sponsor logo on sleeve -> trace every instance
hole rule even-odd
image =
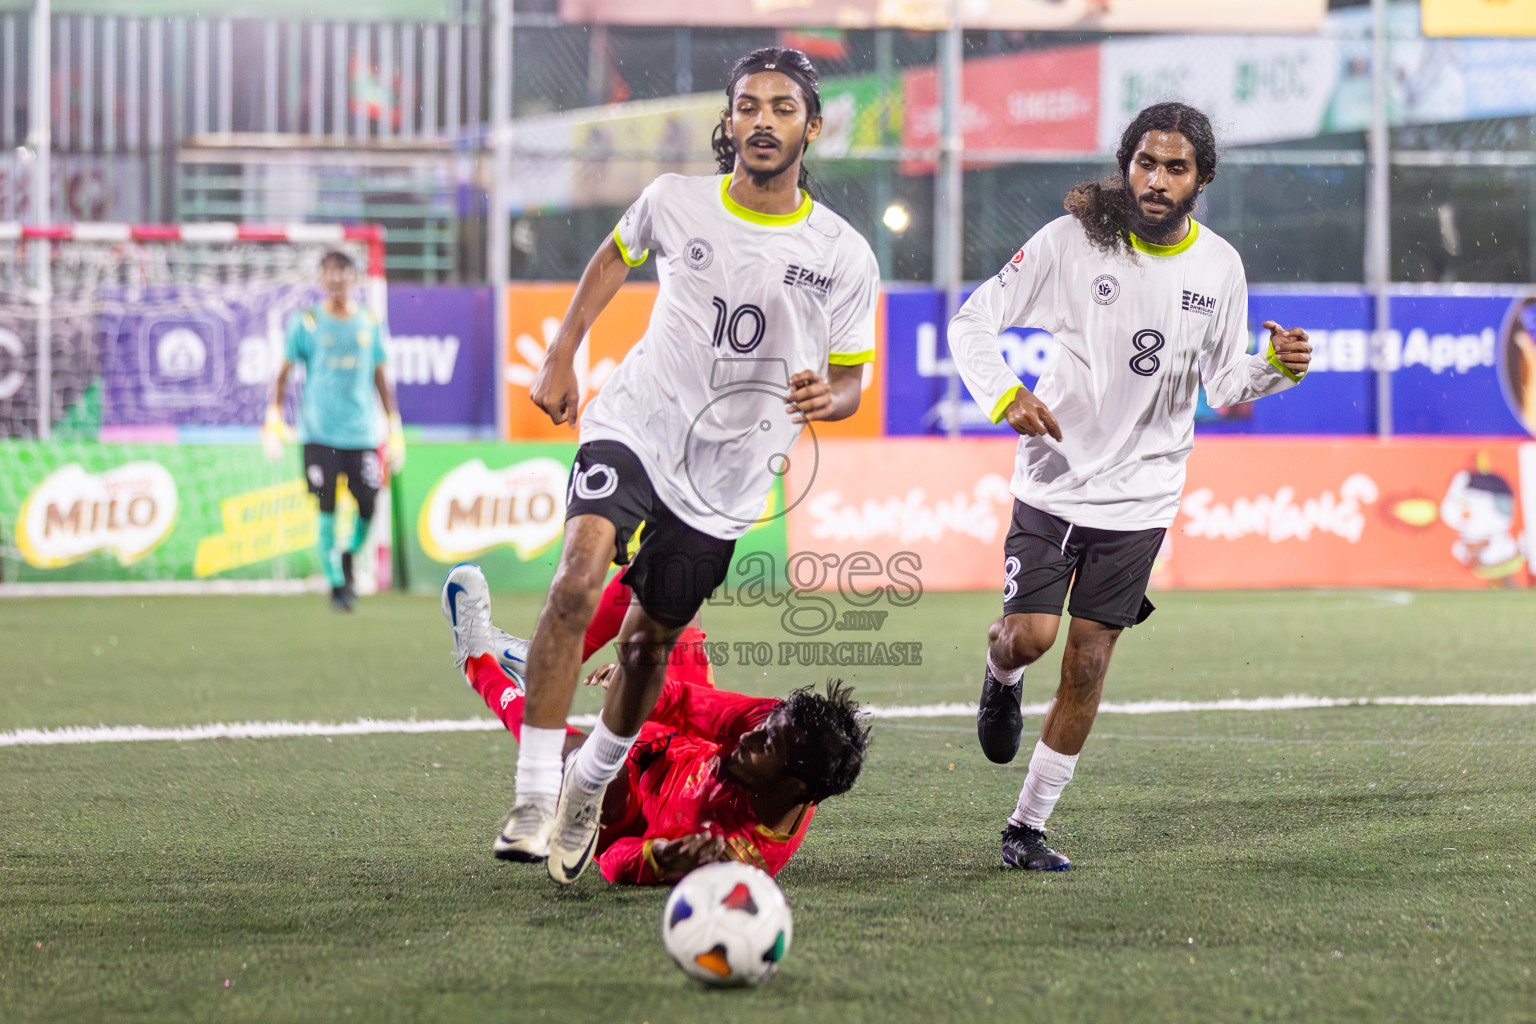
[[[1010,272],[1017,273],[1025,255],[1025,248],[1021,247],[1001,269],[996,276],[1000,286],[1007,287],[1007,276]]]

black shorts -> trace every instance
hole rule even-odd
[[[1005,542],[1004,614],[1047,614],[1059,616],[1070,588],[1070,615],[1122,628],[1142,623],[1155,608],[1146,597],[1147,585],[1166,530],[1158,528],[1135,531],[1120,531],[1080,527],[1015,500],[1011,527]]]
[[[344,473],[347,478],[347,488],[357,502],[360,518],[372,519],[376,498],[383,481],[382,468],[378,453],[375,449],[341,449],[319,444],[304,444],[303,449],[304,470],[309,492],[318,496],[321,512],[334,514],[338,476]]]
[[[678,629],[688,624],[705,601],[726,578],[736,541],[718,539],[683,522],[656,495],[646,472],[633,450],[616,441],[594,441],[580,445],[570,478],[566,519],[581,515],[599,515],[613,524],[616,531],[614,563],[630,566],[624,577],[643,610],[659,623]],[[629,542],[643,521],[644,527],[639,548],[631,561],[628,552]]]

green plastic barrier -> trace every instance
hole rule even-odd
[[[451,566],[465,560],[481,564],[494,590],[542,592],[548,588],[557,564],[563,532],[567,481],[577,447],[564,443],[485,443],[412,446],[406,470],[394,485],[399,512],[397,546],[409,587],[422,592],[436,591]],[[781,482],[770,498],[770,517],[747,533],[737,544],[737,557],[760,550],[773,554],[776,566],[784,563],[787,544]]]
[[[0,443],[0,576],[7,582],[305,578],[319,571],[315,546],[318,525],[315,502],[307,493],[296,454],[274,465],[266,461],[259,446],[113,445],[85,442],[15,442]]]

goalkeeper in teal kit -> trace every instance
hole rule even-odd
[[[319,501],[319,554],[330,585],[332,610],[351,611],[354,601],[353,558],[366,538],[384,476],[379,453],[380,425],[373,394],[377,393],[388,421],[387,450],[391,472],[403,467],[405,452],[400,418],[391,386],[386,376],[382,325],[377,317],[354,300],[358,274],[352,259],[336,250],[321,259],[320,282],[327,294],[325,301],[297,313],[288,326],[284,359],[277,376],[262,438],[270,460],[280,457],[287,429],[280,413],[289,376],[295,364],[305,366],[305,379],[299,415],[306,482]],[[336,483],[343,473],[359,510],[352,536],[338,547],[335,529]]]

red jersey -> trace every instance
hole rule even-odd
[[[651,852],[652,842],[706,831],[725,838],[726,856],[776,875],[799,847],[815,811],[808,804],[787,833],[775,832],[758,821],[745,792],[721,770],[740,737],[760,725],[782,701],[772,698],[756,698],[668,679],[656,706],[629,755],[623,779],[629,787],[629,812],[624,821],[605,827],[599,835],[596,861],[604,877],[613,883],[654,884],[664,882]]]

